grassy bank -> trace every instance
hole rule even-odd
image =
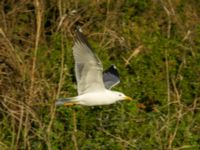
[[[88,0],[84,1],[80,0],[73,1],[51,0],[41,1],[37,0],[31,1],[2,0],[0,4],[0,110],[0,149],[5,150],[16,149],[47,149],[51,150],[62,149],[137,149],[141,150],[146,149],[190,150],[200,149],[200,135],[200,49],[200,0],[189,1],[181,0],[140,0],[118,0],[98,1]],[[76,106],[67,108],[63,107],[55,108],[55,100],[59,97],[69,97],[77,95],[72,52],[73,37],[72,32],[76,25],[81,26],[89,41],[101,60],[106,70],[112,63],[118,67],[122,82],[114,88],[134,98],[133,103],[122,102],[107,106],[97,107],[90,107]]]

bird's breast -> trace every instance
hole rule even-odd
[[[107,92],[91,92],[93,93],[88,93],[81,95],[78,97],[79,101],[79,104],[89,106],[104,105],[108,105],[113,103],[117,101],[111,97]]]

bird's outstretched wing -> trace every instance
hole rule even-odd
[[[119,74],[115,65],[111,65],[108,69],[104,71],[103,76],[103,80],[104,84],[107,89],[110,89],[115,86],[119,83],[120,83],[120,81]]]
[[[73,53],[75,61],[75,72],[78,88],[78,94],[80,95],[89,92],[93,91],[97,91],[104,90],[105,88],[103,81],[103,74],[102,76],[103,68],[101,62],[97,56],[92,52],[92,49],[84,35],[78,30],[76,30],[75,33],[75,40],[73,48]]]

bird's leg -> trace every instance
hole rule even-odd
[[[74,102],[68,102],[63,104],[63,105],[67,107],[68,106],[72,106],[77,104]]]

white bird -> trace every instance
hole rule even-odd
[[[114,86],[119,83],[119,80],[118,73],[114,65],[111,66],[108,70],[103,73],[103,69],[102,64],[98,57],[92,52],[92,49],[85,37],[79,30],[75,30],[75,40],[73,48],[73,54],[75,61],[75,72],[78,90],[78,96],[74,97],[66,98],[61,98],[56,101],[56,105],[64,105],[66,106],[78,104],[83,105],[90,106],[103,105],[107,105],[112,104],[118,101],[125,100],[132,100],[132,98],[127,96],[124,94],[120,92],[116,91],[111,91],[110,89]]]

